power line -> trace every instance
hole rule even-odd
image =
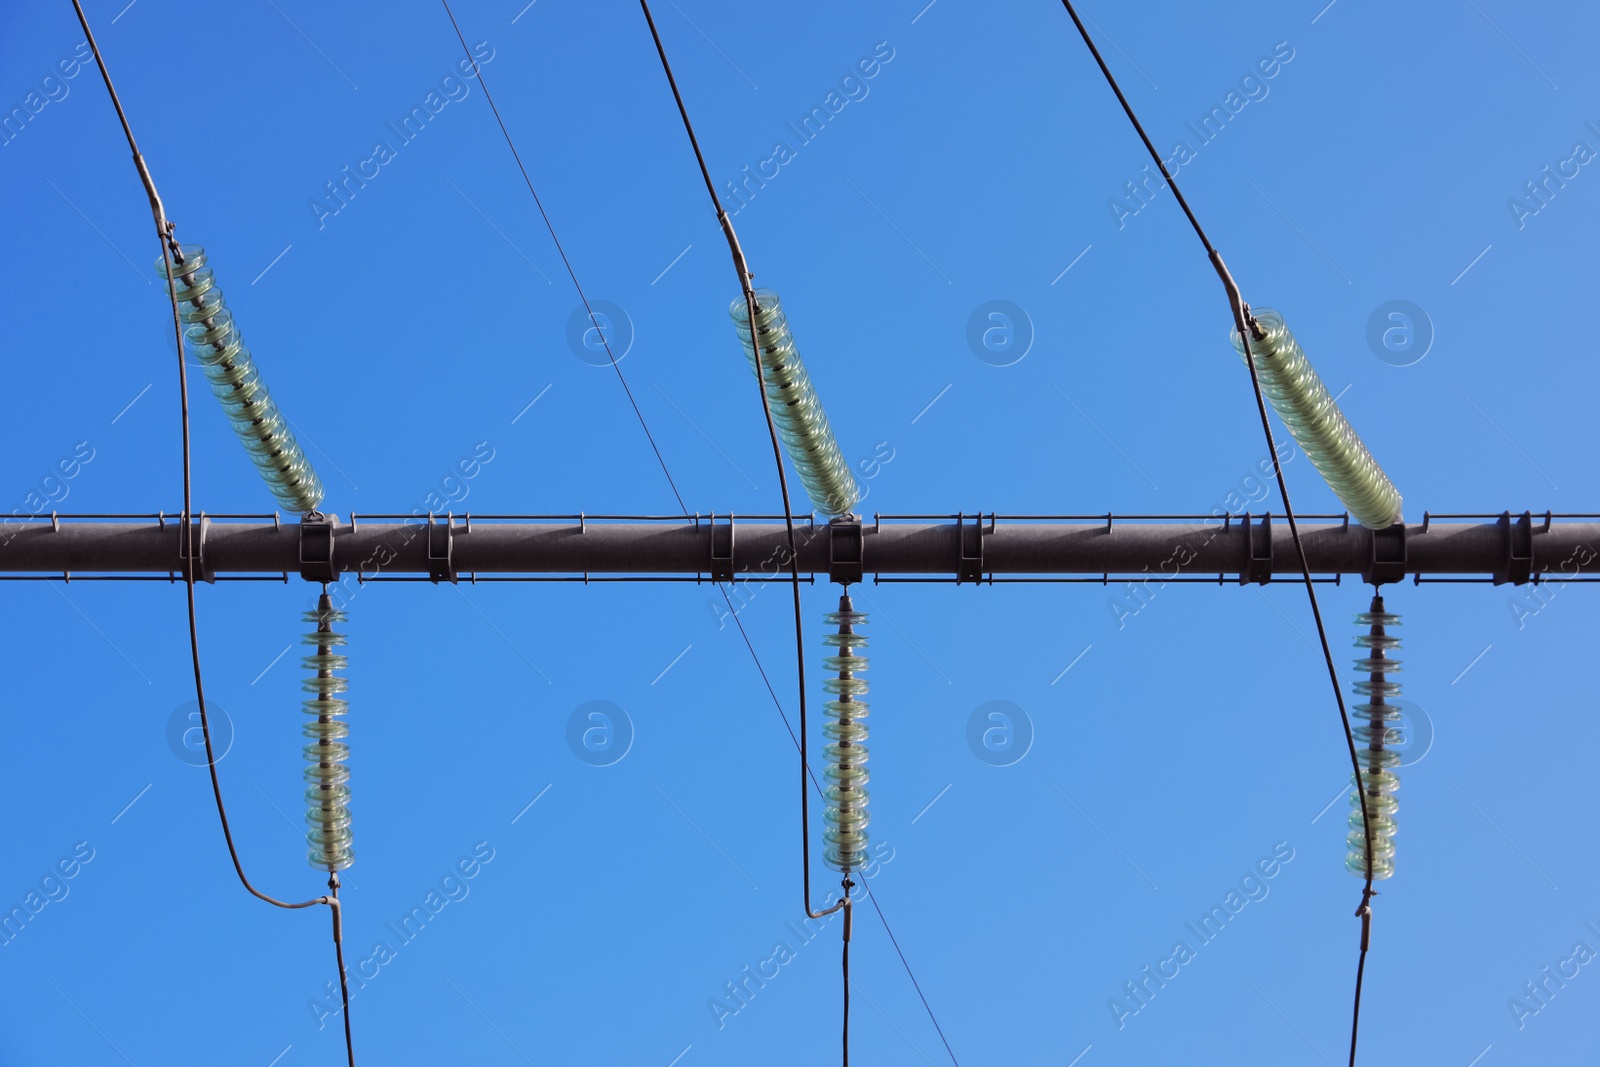
[[[773,449],[782,495],[794,608],[800,719],[799,745],[801,752],[802,786],[802,838],[806,912],[810,917],[819,918],[842,908],[849,910],[848,894],[836,905],[820,913],[813,912],[810,906],[808,808],[805,784],[811,773],[806,755],[806,704],[803,629],[799,578],[792,509],[780,447],[761,368],[760,346],[754,335],[756,329],[755,302],[748,271],[743,265],[743,258],[730,223],[718,202],[717,209],[734,254],[749,310],[755,356],[757,383]],[[602,342],[612,365],[640,424],[684,514],[689,513],[620,367],[584,293],[569,259],[564,251],[496,105],[481,71],[450,8],[448,0],[441,0],[464,51],[478,78],[490,107],[569,275]],[[756,652],[735,612],[736,624],[779,711],[793,740],[795,734],[785,715]],[[845,981],[845,1003],[844,1062],[848,1064],[848,980]],[[732,613],[733,607],[726,589],[718,582],[718,588]],[[678,104],[688,129],[688,115],[682,112],[681,96]],[[662,51],[662,62],[666,65],[666,56]],[[700,149],[696,143],[695,150],[698,158]],[[848,950],[846,946],[846,980]],[[656,31],[651,20],[652,35]],[[673,89],[676,98],[677,90],[674,82]],[[667,72],[670,81],[671,74],[669,66]],[[644,12],[650,17],[647,5]],[[661,41],[656,37],[658,50]]]
[[[493,99],[481,70],[466,41],[447,0],[441,0],[454,30],[482,88],[486,99],[567,272],[593,325],[601,340],[613,368],[643,431],[681,509],[687,514],[687,509],[662,455],[648,427],[610,345],[604,329],[600,325],[537,193],[526,168]]]
[[[208,770],[219,819],[232,863],[242,885],[254,896],[278,907],[293,910],[321,904],[330,906],[341,987],[348,1063],[354,1067],[353,1044],[349,1020],[347,979],[342,952],[342,918],[335,877],[330,877],[330,895],[295,903],[284,902],[256,889],[246,876],[233,839],[222,796],[207,711],[198,638],[194,569],[197,553],[193,551],[191,443],[184,342],[176,285],[178,276],[174,262],[182,263],[182,253],[173,237],[174,225],[167,219],[162,202],[136,141],[80,1],[72,2],[120,122],[142,184],[148,196],[160,243],[173,316],[179,377],[183,484],[183,505],[180,522],[191,658]]]
[[[1370,938],[1373,888],[1372,827],[1354,737],[1305,552],[1283,474],[1265,404],[1251,338],[1260,341],[1263,337],[1226,265],[1210,241],[1127,100],[1070,0],[1061,1],[1135,130],[1168,184],[1205,250],[1228,295],[1231,310],[1248,365],[1256,405],[1305,586],[1331,686],[1336,699],[1360,802],[1367,858],[1362,899],[1355,914],[1363,921],[1355,985],[1348,1064],[1355,1067],[1364,969]]]
[[[809,765],[807,749],[807,700],[805,684],[803,629],[798,561],[786,475],[762,365],[761,344],[757,334],[757,306],[748,265],[732,223],[719,198],[647,0],[639,1],[698,167],[728,246],[744,298],[751,334],[750,348],[782,494],[794,611],[797,667],[799,681],[802,848],[805,910],[814,916],[810,904],[809,853],[809,810],[806,781],[821,792]],[[844,907],[846,932],[842,955],[844,983],[842,1039],[844,1065],[849,1063],[849,988],[848,965],[850,914],[849,879],[846,871],[844,896],[838,907]],[[894,947],[952,1061],[956,1059],[930,1006],[897,942]],[[874,906],[893,942],[894,938],[883,913],[874,900]]]

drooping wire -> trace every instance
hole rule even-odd
[[[330,906],[344,1009],[348,1064],[354,1067],[353,1043],[350,1030],[346,973],[342,953],[342,913],[336,892],[301,902],[285,902],[255,889],[245,874],[232,835],[220,787],[205,698],[196,614],[192,511],[192,467],[188,396],[182,325],[173,261],[182,262],[181,253],[173,235],[175,227],[166,217],[163,204],[137,144],[80,0],[71,1],[117,114],[143,186],[149,200],[162,252],[175,331],[180,397],[183,483],[183,506],[180,521],[180,545],[183,558],[191,657],[203,740],[215,804],[232,864],[242,885],[254,896],[277,907],[293,910],[319,905]]]
[[[853,916],[853,905],[849,894],[853,886],[847,869],[841,883],[844,914],[843,944],[841,954],[842,988],[842,1067],[849,1067],[849,1037],[850,997],[849,956]]]
[[[804,907],[809,918],[820,918],[842,907],[842,902],[822,912],[813,911],[811,904],[809,869],[809,796],[805,787],[809,772],[804,633],[797,552],[791,504],[782,452],[762,369],[761,344],[754,343],[757,383],[778,475],[785,519],[787,562],[790,573],[794,615],[800,728],[801,772],[803,891]],[[641,0],[641,5],[686,131],[730,251],[746,303],[749,323],[756,324],[758,310],[747,262],[730,219],[717,196],[689,117],[647,2]]]
[[[808,778],[820,794],[820,787],[810,769],[806,753],[805,735],[806,707],[804,676],[804,651],[802,640],[799,594],[799,581],[792,516],[785,474],[782,464],[781,451],[773,432],[774,425],[761,374],[758,354],[757,359],[757,382],[761,390],[763,406],[773,443],[783,497],[792,586],[795,596],[797,660],[799,666],[800,682],[799,687],[802,729],[798,739],[755,649],[726,589],[721,583],[716,583],[767,690],[791,738],[801,753],[803,779]],[[684,514],[689,514],[664,459],[627,384],[625,376],[610,349],[609,343],[595,318],[576,276],[575,271],[562,248],[547,214],[544,209],[507,128],[496,107],[476,60],[471,54],[459,25],[449,6],[448,0],[441,0],[458,38],[485,91],[485,96],[529,190],[574,284],[607,351],[608,355],[640,424]],[[904,967],[948,1052],[949,1046],[926,998],[903,952],[896,941],[880,906],[874,901],[874,907],[885,927]],[[755,310],[753,296],[749,283],[749,273],[743,266],[743,256],[731,227],[722,211],[721,205],[712,189],[712,200],[724,222],[724,230],[741,271],[742,287],[747,296],[747,307],[753,315]],[[709,176],[682,103],[663,51],[661,57],[669,80],[672,84],[686,127],[700,162],[701,172],[711,190]],[[823,913],[812,913],[809,904],[809,878],[806,887],[807,912],[814,917],[822,917],[845,906],[845,901]],[[802,794],[803,821],[808,823],[807,800]],[[809,840],[803,836],[803,843],[808,870]],[[652,18],[650,22],[653,36],[656,30]],[[656,37],[657,48],[660,52],[660,37]],[[650,14],[646,5],[645,14],[650,20]],[[955,1055],[951,1051],[951,1058],[955,1063]]]
[[[760,347],[753,333],[758,311],[749,269],[735,230],[717,193],[647,0],[639,1],[703,180],[727,243],[746,304],[748,320],[752,325],[752,355],[764,413],[778,473],[784,511],[794,613],[800,728],[802,851],[805,910],[809,916],[820,917],[843,906],[849,923],[850,898],[847,892],[839,904],[819,914],[812,911],[810,904],[809,850],[809,799],[805,787],[807,781],[822,792],[809,766],[803,625],[799,575],[791,506],[781,449],[762,370]],[[894,943],[896,951],[951,1059],[957,1060],[904,954],[900,949],[876,900],[873,905]],[[844,951],[845,982],[844,1059],[848,1065],[848,939]],[[782,708],[774,692],[773,698],[782,715]]]
[[[567,272],[578,294],[591,323],[601,340],[611,364],[637,417],[643,431],[681,509],[687,514],[687,509],[662,455],[650,431],[609,343],[605,330],[601,327],[537,193],[526,168],[493,99],[476,58],[472,53],[447,0],[441,1],[454,30],[482,88],[486,99]]]
[[[1255,400],[1294,547],[1317,630],[1331,686],[1336,699],[1353,771],[1359,781],[1361,769],[1353,732],[1302,541],[1279,460],[1250,339],[1263,340],[1263,332],[1251,316],[1238,287],[1215,247],[1210,241],[1127,100],[1070,0],[1061,1],[1127,116],[1170,188],[1205,250],[1226,291],[1237,332],[1243,339]],[[1369,950],[1371,923],[1371,897],[1375,894],[1370,866],[1365,878],[1362,900],[1355,914],[1363,921],[1352,1013],[1349,1066],[1355,1066],[1365,959]],[[1361,808],[1368,856],[1372,851],[1371,823],[1363,790]]]

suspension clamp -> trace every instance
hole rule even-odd
[[[1387,583],[1398,583],[1404,579],[1408,571],[1407,531],[1405,524],[1401,522],[1384,529],[1371,531],[1371,551],[1369,563],[1363,574],[1364,581],[1375,586]]]
[[[1497,521],[1502,537],[1502,563],[1493,577],[1493,584],[1527,584],[1531,579],[1533,568],[1533,529],[1531,512],[1524,512],[1513,521],[1511,512],[1503,512]]]
[[[734,517],[731,512],[727,517],[727,521],[719,526],[717,522],[717,517],[714,513],[710,516],[709,561],[709,570],[713,582],[734,581],[734,564],[733,560],[735,535]]]
[[[300,523],[299,564],[300,576],[306,581],[325,582],[337,581],[338,569],[334,561],[334,546],[337,517],[312,511],[305,514]]]
[[[1240,584],[1268,584],[1272,579],[1274,559],[1273,554],[1273,543],[1270,512],[1266,513],[1258,524],[1251,524],[1251,514],[1246,512],[1243,517],[1248,549],[1248,557],[1240,575]]]
[[[453,538],[454,524],[453,515],[447,512],[445,524],[437,524],[430,512],[427,527],[427,559],[429,579],[435,584],[445,580],[456,585],[457,577],[453,560]]]
[[[834,517],[828,524],[829,538],[829,578],[831,582],[844,584],[864,581],[864,533],[861,519],[853,514]]]
[[[215,568],[208,563],[205,553],[205,545],[212,521],[203,512],[191,526],[190,543],[193,553],[185,553],[180,530],[179,559],[193,558],[193,572],[196,580],[211,583],[215,583]]]

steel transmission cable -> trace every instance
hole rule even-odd
[[[447,0],[441,0],[446,13],[481,86],[496,121],[570,278],[603,345],[613,368],[683,515],[688,516],[689,512],[614,354],[604,331],[600,326],[531,180],[526,168],[493,99],[484,77]],[[766,687],[771,694],[792,740],[794,734],[750,639],[724,585],[719,582],[717,586]]]
[[[501,116],[475,57],[473,57],[458,22],[455,18],[447,0],[440,0],[467,58],[484,90],[486,99],[523,178],[569,275],[605,347],[612,366],[626,393],[637,418],[684,514],[688,512],[664,459],[649,430],[641,410],[634,399],[631,390],[602,330],[596,320],[570,262],[563,249],[517,149]],[[798,739],[760,659],[724,585],[720,582],[716,584],[727,605],[742,639],[783,722],[787,731],[801,753],[803,774],[810,778],[813,786],[817,785],[805,757],[804,731]],[[779,476],[785,508],[786,525],[791,569],[791,583],[795,590],[796,604],[797,646],[801,646],[800,616],[798,598],[797,554],[795,550],[791,509],[786,480],[769,405],[764,387],[762,393],[763,406],[779,467]],[[874,895],[868,890],[867,895],[884,926],[909,977],[953,1061],[955,1057],[908,961]],[[805,722],[804,651],[802,646],[796,649],[800,673],[801,724]],[[737,256],[736,262],[742,264],[742,253],[738,252],[737,239],[731,235],[731,224],[727,229]],[[695,138],[679,98],[679,106],[692,142]],[[749,290],[748,273],[741,270],[742,288]],[[721,215],[721,206],[713,193],[713,202]],[[845,905],[841,900],[841,905],[820,914],[825,915]],[[809,879],[807,885],[807,910],[809,915]],[[702,158],[701,162],[702,176],[707,176]],[[666,67],[668,78],[672,80],[670,67]],[[694,144],[696,155],[700,156],[698,144]],[[662,52],[662,61],[666,65],[666,57]],[[803,844],[808,852],[808,839]],[[761,381],[758,362],[758,383]],[[651,19],[651,28],[654,35],[654,25]],[[673,88],[676,97],[677,93],[675,82]],[[647,7],[645,14],[649,19],[649,12]],[[661,44],[657,38],[658,51]]]
[[[799,685],[802,845],[805,910],[809,916],[820,917],[836,909],[814,914],[810,905],[808,779],[814,788],[818,786],[809,768],[807,741],[807,700],[805,683],[803,625],[798,566],[791,506],[782,454],[761,363],[761,346],[756,337],[757,309],[749,268],[733,225],[719,198],[647,0],[639,1],[696,161],[727,243],[744,298],[751,331],[751,350],[783,500],[795,623],[797,669]],[[866,891],[952,1062],[958,1062],[875,896]],[[849,1031],[848,929],[850,922],[848,890],[840,905],[846,909],[846,937],[842,957],[844,981],[843,1006],[843,1060],[848,1065]]]
[[[496,105],[476,59],[472,54],[447,0],[441,0],[446,13],[481,86],[486,99],[567,272],[578,294],[591,323],[602,342],[611,365],[618,378],[681,509],[687,514],[687,509],[660,451],[649,429],[609,343],[605,330],[600,325],[539,197]]]
[[[1350,721],[1303,546],[1276,448],[1250,339],[1263,340],[1263,334],[1244,303],[1238,287],[1127,100],[1071,1],[1061,1],[1107,82],[1201,242],[1228,295],[1232,316],[1244,349],[1259,417],[1272,460],[1274,473],[1314,619],[1329,679],[1335,695],[1356,783],[1361,783],[1361,767]],[[1373,887],[1372,862],[1366,864],[1363,894],[1356,915],[1363,921],[1355,987],[1348,1064],[1355,1065],[1364,969],[1370,939]],[[1372,857],[1372,829],[1365,789],[1359,789],[1367,857]]]
[[[244,872],[232,834],[221,792],[206,704],[196,614],[192,513],[192,465],[186,365],[184,359],[184,341],[174,269],[174,254],[182,256],[173,237],[174,225],[167,219],[160,196],[139,149],[80,0],[73,0],[73,6],[115,109],[149,202],[157,229],[169,291],[178,357],[182,451],[183,488],[180,545],[184,568],[190,650],[207,765],[218,816],[232,864],[243,887],[258,898],[277,907],[293,910],[319,905],[330,906],[340,981],[348,1064],[355,1065],[349,1016],[347,978],[342,952],[342,919],[337,876],[330,877],[330,894],[292,904],[257,890]]]

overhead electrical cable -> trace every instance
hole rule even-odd
[[[158,235],[173,317],[176,343],[180,397],[183,486],[183,505],[180,521],[180,546],[184,567],[190,651],[203,740],[215,804],[232,864],[242,885],[254,896],[274,906],[291,910],[326,904],[330,908],[342,996],[348,1064],[354,1067],[353,1042],[350,1030],[347,981],[342,952],[342,916],[336,890],[336,879],[330,878],[330,894],[292,904],[257,890],[244,872],[230,827],[220,787],[204,689],[201,654],[199,649],[195,593],[195,562],[192,515],[192,462],[184,339],[175,267],[181,265],[183,252],[174,238],[175,225],[167,218],[162,201],[140,151],[102,55],[79,0],[71,0],[117,114],[151,208]]]
[[[1328,676],[1336,699],[1355,781],[1362,782],[1362,770],[1348,713],[1305,552],[1280,463],[1264,399],[1254,342],[1268,341],[1269,333],[1252,317],[1238,287],[1127,100],[1071,1],[1062,0],[1063,5],[1138,135],[1171,189],[1226,290],[1239,344],[1248,367],[1257,409],[1273,469],[1319,638]],[[1363,894],[1356,913],[1362,922],[1358,967],[1356,976],[1348,1064],[1355,1066],[1365,962],[1370,944],[1373,863],[1366,864]],[[1367,857],[1373,854],[1373,825],[1365,789],[1358,789]]]
[[[809,917],[820,917],[843,906],[846,926],[842,963],[844,972],[843,1061],[849,1063],[849,1008],[848,947],[851,919],[849,867],[844,868],[844,893],[839,905],[817,914],[811,907],[809,867],[809,805],[806,782],[818,787],[809,765],[802,607],[792,508],[762,352],[765,346],[759,336],[763,323],[748,264],[732,223],[718,195],[647,0],[640,0],[641,8],[720,227],[724,235],[743,296],[744,323],[749,333],[746,349],[757,378],[782,496],[795,626],[800,732],[803,905]],[[796,458],[797,469],[812,478],[806,484],[816,503],[819,488],[832,510],[846,510],[857,501],[842,484],[846,478],[853,482],[847,467],[840,476],[830,458],[838,449],[818,412],[821,433],[812,433],[790,451],[823,453],[829,458],[818,464],[807,462],[804,455]],[[956,1057],[875,899],[873,904],[953,1063]],[[783,353],[793,349],[775,299],[766,316],[778,334],[772,349]],[[806,380],[803,391],[811,392]]]
[[[472,53],[447,0],[441,1],[500,129],[558,253],[590,320],[604,347],[610,362],[638,419],[640,425],[681,509],[687,514],[687,509],[660,451],[625,378],[607,337],[580,283],[560,241],[494,100],[476,58]]]
[[[560,243],[548,214],[545,210],[484,79],[480,68],[450,7],[448,0],[441,1],[464,52],[484,90],[485,97],[531,195],[590,319],[604,346],[611,364],[626,393],[641,426],[683,512],[687,516],[688,510],[649,429],[609,343],[584,293],[570,261]],[[775,456],[783,499],[796,624],[797,659],[799,664],[800,721],[800,744],[802,752],[802,822],[808,824],[808,805],[804,787],[810,769],[805,756],[806,700],[801,624],[799,584],[792,512],[785,473],[765,381],[758,344],[752,343],[756,350],[752,357],[757,373],[758,382]],[[847,890],[838,904],[821,912],[814,911],[810,905],[810,884],[808,874],[805,879],[806,912],[809,917],[820,918],[842,908],[846,913],[846,933],[849,929],[848,913],[852,904]],[[757,330],[756,303],[748,282],[748,271],[742,271],[752,334]],[[803,862],[805,871],[809,870],[809,836],[803,834]],[[752,655],[756,653],[735,612],[735,621]],[[734,244],[737,262],[742,262],[742,254],[737,254],[737,242],[730,225],[725,225],[725,229]],[[726,589],[717,583],[730,611],[734,610]],[[770,691],[771,687],[758,657],[755,663]],[[848,1063],[848,1030],[845,1031],[845,1062]],[[785,724],[793,738],[794,732],[784,715]],[[848,1001],[848,986],[844,995]]]

